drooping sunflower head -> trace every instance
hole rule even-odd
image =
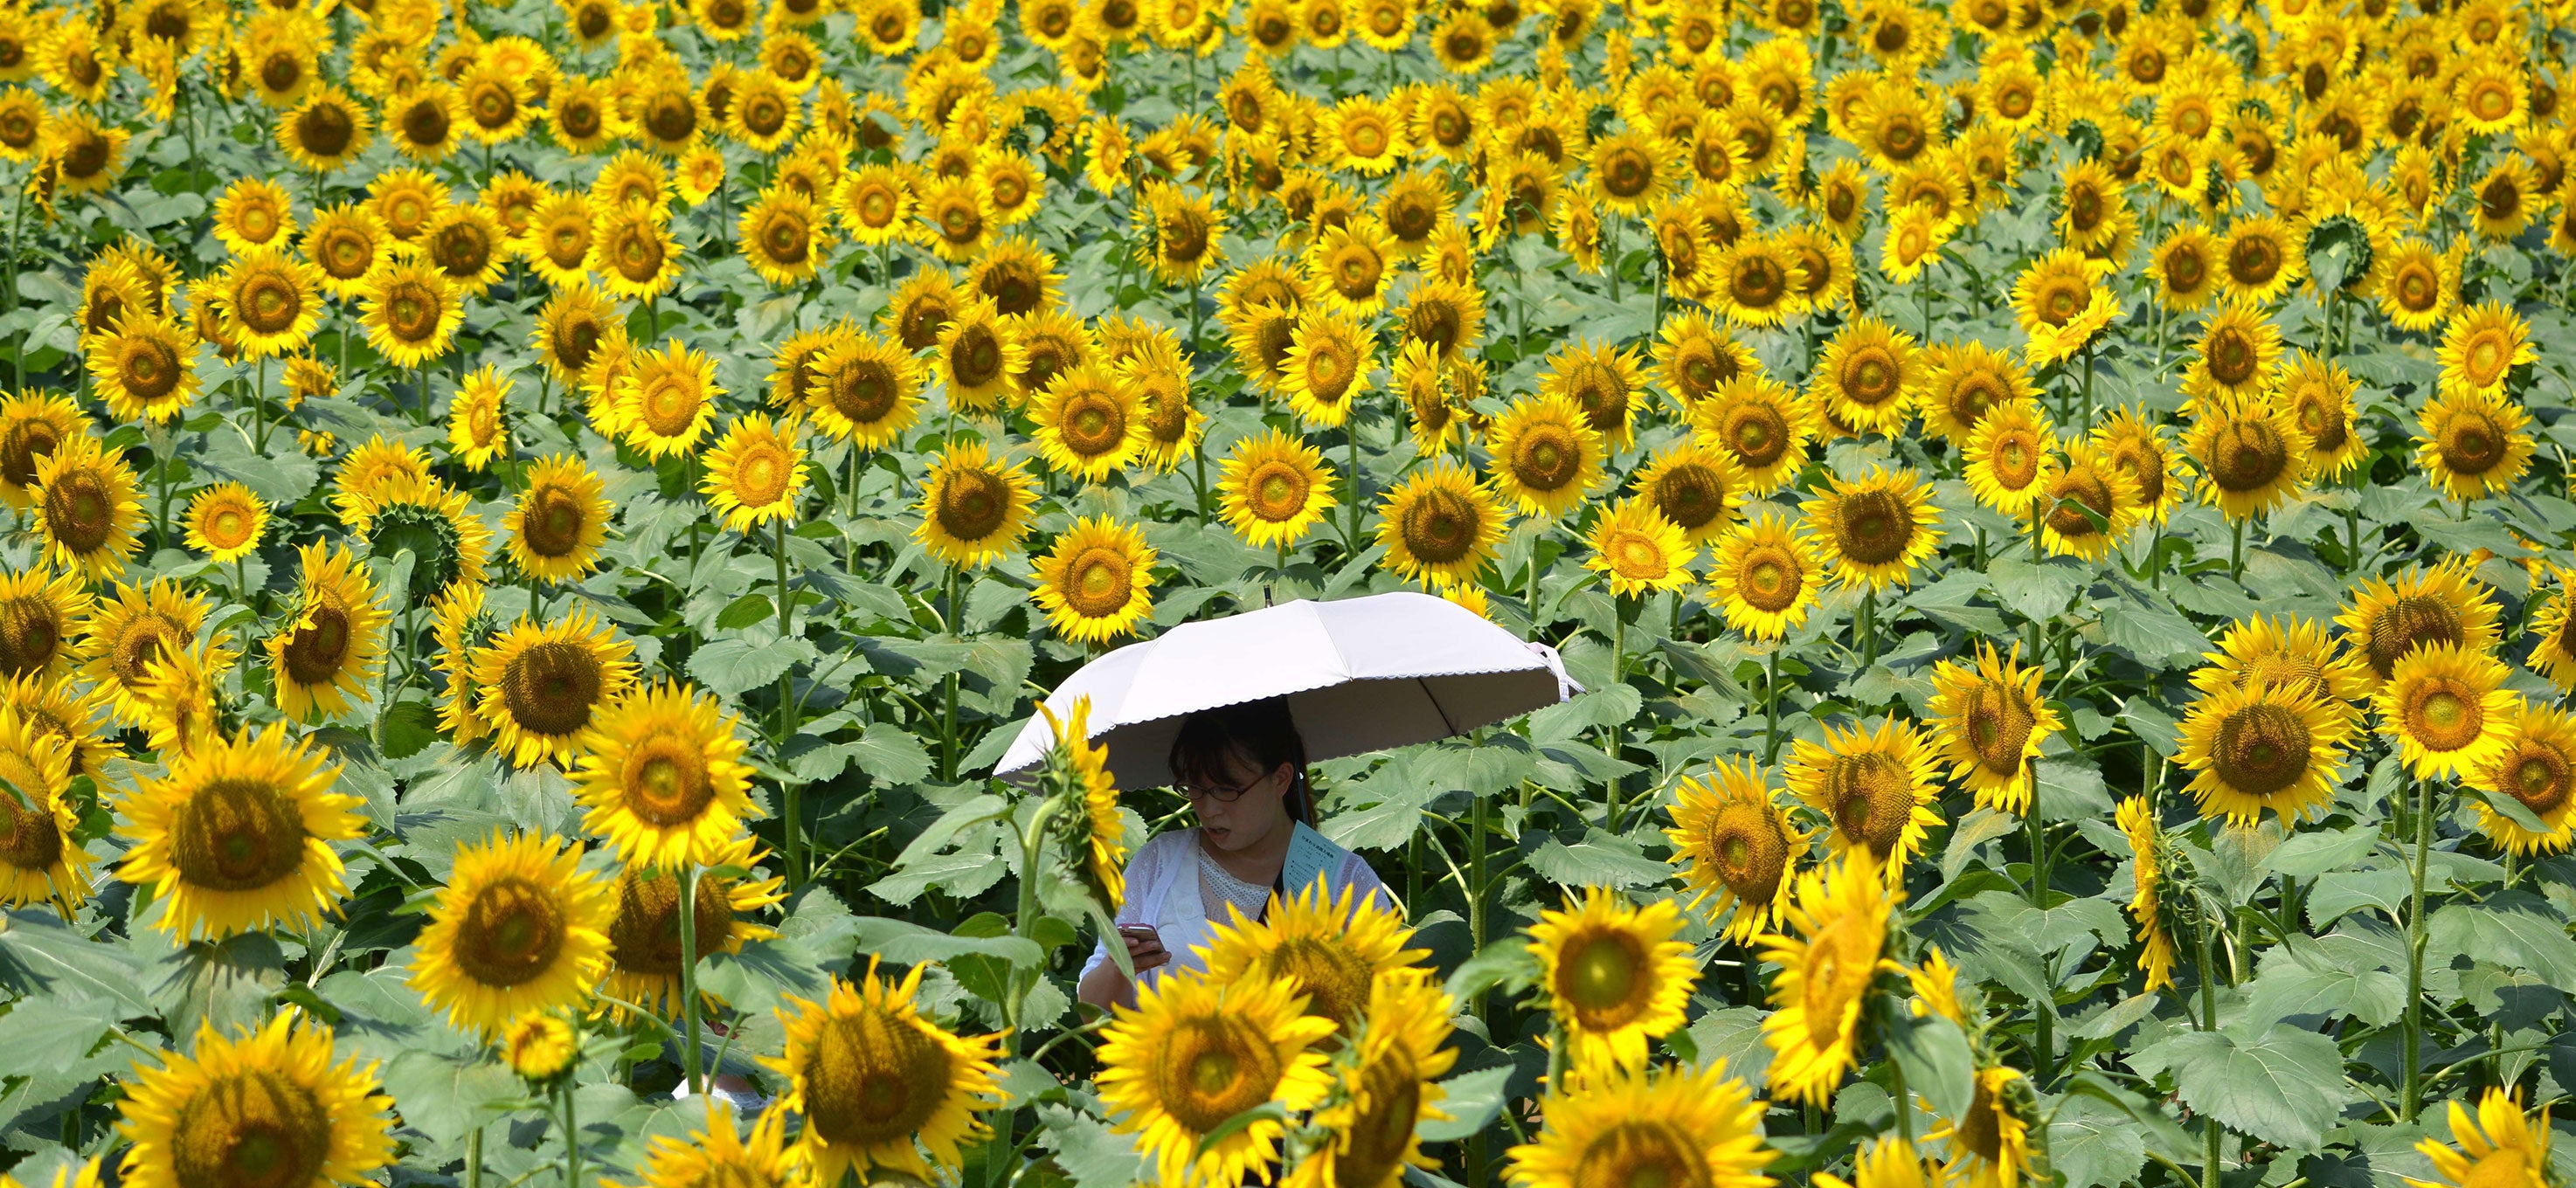
[[[542,628],[524,617],[472,655],[472,681],[477,690],[476,711],[496,736],[496,747],[523,768],[548,760],[569,767],[580,754],[580,735],[634,683],[636,667],[630,657],[634,647],[585,609],[577,609]]]
[[[1807,532],[1843,584],[1867,584],[1876,588],[1910,583],[1913,570],[1937,549],[1941,534],[1928,485],[1910,471],[1875,467],[1856,480],[1833,477],[1825,491],[1800,506],[1807,518]]]
[[[605,969],[614,906],[604,881],[579,867],[580,850],[540,831],[512,836],[496,833],[482,843],[460,847],[448,880],[434,902],[408,972],[411,987],[458,1028],[490,1036],[527,1011],[581,1008]]]
[[[464,586],[482,582],[489,553],[489,534],[480,517],[470,511],[467,497],[435,478],[396,472],[375,483],[367,493],[353,499],[343,514],[355,533],[366,540],[369,556],[388,561],[407,550],[413,558],[407,596],[421,603]]]
[[[164,775],[141,786],[121,804],[132,848],[118,874],[128,882],[150,885],[163,907],[156,926],[183,939],[217,939],[274,925],[308,929],[336,911],[345,889],[342,864],[329,844],[362,836],[365,824],[355,811],[359,798],[330,791],[340,772],[303,741],[290,744],[282,726],[272,724],[259,732],[215,739],[172,758]]]

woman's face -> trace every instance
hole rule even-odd
[[[1185,786],[1184,790],[1198,816],[1206,844],[1219,851],[1238,852],[1257,845],[1291,825],[1284,801],[1293,779],[1289,764],[1283,763],[1261,773],[1239,755],[1227,755],[1223,787]],[[1227,800],[1226,794],[1240,788],[1241,794]]]

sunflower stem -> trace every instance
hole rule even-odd
[[[800,786],[795,782],[782,779],[783,825],[787,889],[792,893],[801,887],[805,879],[800,810]],[[776,567],[778,632],[782,647],[791,635],[793,604],[788,587],[788,562],[786,548],[786,517],[774,520],[773,553]],[[778,691],[779,713],[778,753],[783,771],[786,753],[797,729],[797,708],[792,696],[792,678],[788,672],[780,673]]]
[[[266,357],[255,359],[255,394],[253,414],[254,422],[254,450],[264,453],[269,431],[269,422],[266,401]]]
[[[2196,962],[2199,978],[2200,1017],[2199,1030],[2212,1031],[2216,1029],[2215,1011],[2217,1006],[2212,940],[2217,926],[2215,920],[2203,919],[2196,931]],[[2204,1113],[2205,1157],[2201,1179],[2203,1188],[2220,1188],[2223,1157],[2223,1130],[2215,1117]]]
[[[2232,580],[2241,582],[2243,574],[2243,555],[2246,530],[2246,519],[2235,519],[2232,524],[2231,558],[2230,563]]]
[[[700,867],[694,862],[685,862],[675,875],[680,881],[678,922],[681,944],[681,1014],[686,1046],[685,1081],[692,1097],[706,1092],[695,965],[699,956],[695,922],[695,908]]]
[[[567,1076],[561,1080],[559,1091],[562,1098],[563,1132],[566,1163],[565,1171],[567,1188],[579,1188],[581,1173],[581,1163],[574,1083],[575,1077]]]
[[[2418,1113],[2423,1087],[2420,1054],[2422,1028],[2421,1005],[2426,936],[2424,924],[2426,871],[2433,831],[2433,782],[2419,779],[2414,816],[2415,838],[2407,928],[2408,956],[2408,990],[2403,1019],[2403,1055],[2404,1079],[2400,1123],[2411,1123]]]
[[[1864,667],[1874,667],[1878,658],[1878,641],[1875,629],[1877,589],[1873,586],[1866,590],[1860,613],[1857,631],[1859,644],[1862,650]]]
[[[1766,675],[1764,688],[1765,710],[1765,765],[1776,763],[1779,743],[1779,642],[1775,640],[1765,659]]]
[[[1355,555],[1360,546],[1360,518],[1363,493],[1357,443],[1357,410],[1353,409],[1345,421],[1346,455],[1349,489],[1349,547]]]
[[[1611,638],[1612,682],[1614,687],[1624,683],[1624,639],[1630,599],[1626,597],[1615,597]],[[1623,806],[1624,781],[1614,774],[1610,780],[1605,804],[1604,829],[1611,833],[1616,834]],[[1620,723],[1614,722],[1607,725],[1607,753],[1615,765],[1623,745],[1623,732]]]
[[[2083,374],[2081,431],[2088,432],[2093,424],[2095,412],[2094,393],[2095,345],[2088,341],[2084,353],[2084,370]]]
[[[478,1126],[467,1134],[464,1159],[466,1188],[483,1188],[483,1160],[482,1155],[484,1128]]]
[[[2031,791],[2032,801],[2025,814],[2031,865],[2028,900],[2035,910],[2045,912],[2050,875],[2045,828],[2039,817],[2035,786]],[[2056,1002],[2034,1003],[2035,1037],[2033,1051],[2033,1065],[2036,1085],[2043,1088],[2053,1079],[2053,1036]],[[2050,982],[2050,971],[2043,967],[2040,980],[2044,983]]]
[[[956,706],[958,688],[958,675],[952,671],[943,680],[941,775],[943,781],[954,780],[957,757]],[[942,606],[943,630],[952,635],[959,633],[962,622],[958,605],[960,568],[952,565],[947,570]]]

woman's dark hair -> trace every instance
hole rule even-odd
[[[1195,712],[1185,719],[1170,749],[1167,763],[1177,784],[1224,785],[1233,780],[1234,760],[1264,776],[1284,762],[1291,768],[1291,784],[1284,801],[1290,819],[1313,826],[1313,806],[1306,773],[1306,749],[1284,696]]]

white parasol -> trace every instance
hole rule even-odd
[[[1187,714],[1284,695],[1312,762],[1444,738],[1553,704],[1583,690],[1566,675],[1553,648],[1522,640],[1471,611],[1433,595],[1397,592],[1330,602],[1301,600],[1225,618],[1185,623],[1152,640],[1122,647],[1078,670],[1045,700],[1060,719],[1084,696],[1090,697],[1089,737],[1107,748],[1110,773],[1122,789],[1169,784],[1168,751]],[[1037,765],[1053,742],[1043,716],[1032,716],[994,770],[1005,777]]]

